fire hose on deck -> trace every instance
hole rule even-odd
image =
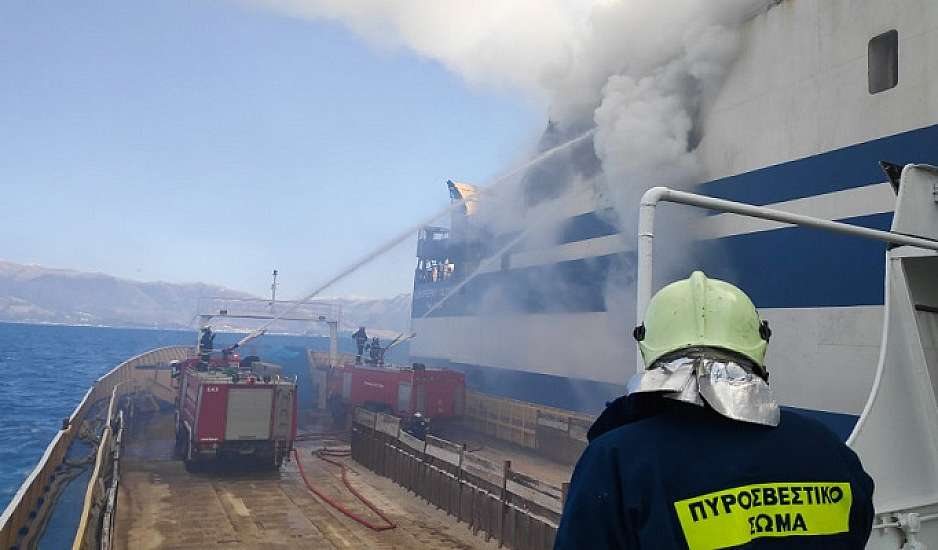
[[[321,432],[304,432],[298,433],[295,439],[297,441],[306,441],[336,438],[349,434],[349,430],[337,430],[339,431]]]
[[[293,455],[302,478],[308,489],[333,508],[358,523],[374,531],[382,531],[394,529],[398,526],[393,522],[371,502],[357,491],[347,479],[347,467],[340,462],[332,460],[326,457],[342,457],[349,456],[349,451],[330,450],[326,448],[313,453],[322,460],[341,468],[341,478],[344,485],[355,497],[384,521],[387,525],[376,525],[346,508],[332,498],[318,490],[307,478],[298,451],[293,448]]]

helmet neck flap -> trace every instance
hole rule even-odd
[[[779,424],[780,410],[772,391],[763,377],[759,375],[760,366],[736,354],[713,348],[686,348],[659,358],[648,370],[634,376],[628,385],[626,394],[660,392],[664,397],[701,406],[708,405],[719,414],[734,420],[775,427]]]

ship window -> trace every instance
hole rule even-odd
[[[868,46],[868,72],[869,94],[875,94],[890,89],[896,86],[898,82],[898,31],[890,30],[871,39]]]

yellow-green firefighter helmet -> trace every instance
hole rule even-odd
[[[745,293],[733,285],[723,281],[707,278],[703,272],[696,271],[687,279],[672,283],[662,289],[652,297],[645,312],[644,323],[636,329],[636,335],[646,368],[651,367],[657,359],[672,352],[691,347],[709,347],[727,350],[743,355],[762,367],[770,333],[767,323],[761,321],[754,305]]]

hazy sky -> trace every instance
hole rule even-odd
[[[204,281],[262,294],[268,291],[270,269],[280,269],[283,297],[297,297],[376,244],[448,203],[445,179],[481,182],[514,163],[547,123],[544,111],[514,95],[470,88],[437,64],[419,58],[407,50],[378,50],[334,24],[294,19],[231,1],[67,2],[13,0],[0,6],[0,259],[102,272],[140,280]],[[411,289],[415,239],[328,293],[385,296]]]

